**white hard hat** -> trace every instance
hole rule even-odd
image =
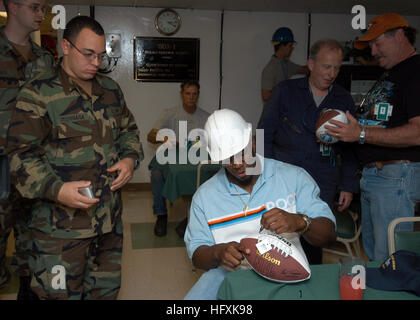
[[[252,130],[252,124],[245,121],[239,113],[229,109],[216,110],[216,111],[208,117],[207,121],[204,128],[207,134],[207,151],[209,152],[210,156],[213,161],[221,161],[227,159],[243,150],[249,144]]]

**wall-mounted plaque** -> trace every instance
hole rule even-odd
[[[198,38],[178,38],[156,37],[134,37],[134,80],[142,82],[181,82],[187,80],[199,80],[199,51],[200,43]]]

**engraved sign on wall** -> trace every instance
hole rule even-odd
[[[156,37],[134,37],[134,80],[141,82],[181,82],[187,80],[199,80],[199,52],[200,42],[198,38],[178,38]]]

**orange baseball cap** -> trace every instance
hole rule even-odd
[[[363,37],[359,39],[354,42],[354,47],[357,49],[363,49],[368,46],[368,42],[378,37],[387,31],[395,28],[404,27],[409,27],[408,23],[403,17],[398,14],[394,13],[387,13],[376,17],[370,20],[367,32]]]

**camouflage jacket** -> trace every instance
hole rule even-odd
[[[27,80],[31,79],[38,73],[44,71],[53,67],[54,63],[54,58],[50,53],[36,44],[31,39],[32,53],[27,63],[17,50],[16,51],[5,35],[4,30],[5,25],[0,27],[0,155],[4,153],[6,143],[7,131],[14,101],[19,90]]]
[[[83,89],[58,65],[54,70],[40,74],[26,84],[19,93],[10,123],[7,149],[10,158],[12,180],[23,197],[37,199],[32,209],[31,227],[58,238],[85,238],[109,232],[121,218],[122,207],[120,191],[111,192],[110,187],[117,174],[110,174],[106,170],[125,157],[130,157],[139,161],[143,159],[142,147],[139,138],[139,132],[133,116],[127,107],[121,89],[115,81],[102,75],[96,75],[92,82],[92,97],[86,94]],[[62,185],[66,182],[82,180],[92,181],[95,197],[100,199],[99,203],[88,210],[72,209],[57,202],[58,193]]]

